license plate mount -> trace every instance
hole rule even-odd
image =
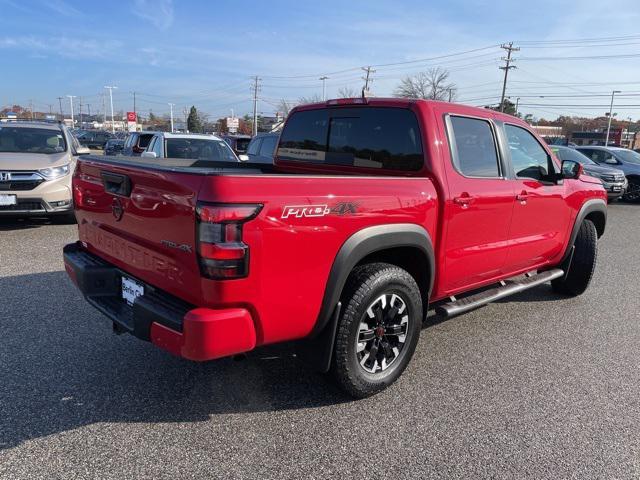
[[[137,281],[125,276],[122,276],[121,281],[121,294],[122,298],[129,306],[133,306],[135,299],[143,295],[144,295],[144,285]]]

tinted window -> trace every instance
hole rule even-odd
[[[66,151],[66,143],[62,132],[58,130],[49,129],[18,127],[8,127],[0,126],[0,152],[25,153],[29,153],[52,154]]]
[[[236,143],[235,148],[237,152],[243,153],[247,151],[247,147],[250,142],[250,139],[242,138],[240,139],[236,139]]]
[[[247,154],[252,155],[257,155],[260,147],[261,142],[261,138],[256,138],[252,139],[248,146],[247,150]]]
[[[269,136],[263,138],[259,153],[260,156],[273,157],[274,152],[278,138],[275,136]]]
[[[452,116],[450,120],[451,124],[450,141],[453,160],[457,170],[465,176],[493,178],[501,176],[494,136],[489,122],[479,119]]]
[[[153,135],[151,134],[143,134],[142,136],[141,134],[138,142],[138,146],[142,148],[146,148],[153,137]]]
[[[398,108],[338,108],[304,111],[295,113],[288,121],[282,134],[278,152],[279,159],[357,167],[382,168],[392,170],[419,170],[423,164],[423,157],[420,133],[416,117],[410,110]]]
[[[166,140],[166,157],[173,158],[218,161],[225,161],[236,162],[237,160],[229,146],[225,141],[221,140],[194,139],[184,138],[171,138]]]
[[[531,133],[522,128],[506,124],[505,131],[509,145],[513,167],[517,177],[531,178],[539,180],[543,180],[547,178],[549,174],[555,172],[552,162],[549,155]]]
[[[570,148],[565,148],[551,147],[551,149],[561,161],[568,160],[574,161],[586,165],[593,165],[596,163],[582,153],[574,149]]]

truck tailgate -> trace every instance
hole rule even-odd
[[[88,157],[79,160],[74,176],[74,199],[79,229],[79,240],[92,252],[137,278],[193,303],[197,303],[200,297],[200,276],[195,247],[195,211],[198,193],[204,176],[194,174],[141,168],[131,164],[102,160],[96,157]]]

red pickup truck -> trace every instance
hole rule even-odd
[[[90,303],[112,320],[115,332],[128,332],[176,355],[199,362],[246,352],[262,345],[299,339],[300,353],[321,371],[332,372],[340,385],[356,398],[371,395],[399,378],[413,355],[429,303],[444,317],[459,314],[486,303],[551,280],[554,290],[576,296],[586,290],[595,267],[598,237],[605,231],[607,195],[599,180],[585,175],[577,162],[561,162],[522,120],[493,111],[434,101],[377,98],[337,100],[294,108],[281,134],[273,166],[169,159],[82,157],[72,179],[80,241],[64,248],[66,270]]]

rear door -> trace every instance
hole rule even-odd
[[[555,164],[551,155],[531,132],[523,127],[504,123],[505,140],[508,144],[509,156],[515,178],[512,180],[516,194],[509,244],[509,251],[506,268],[509,272],[513,272],[536,266],[559,254],[563,249],[571,212],[566,200],[566,187],[563,181],[558,181],[555,177],[555,173],[559,172],[559,166]]]
[[[449,192],[445,205],[445,267],[442,274],[445,293],[471,288],[501,275],[503,266],[506,260],[507,244],[514,200],[513,184],[508,180],[502,153],[498,147],[496,126],[488,119],[446,114],[445,119],[449,147],[449,159],[444,161]]]

